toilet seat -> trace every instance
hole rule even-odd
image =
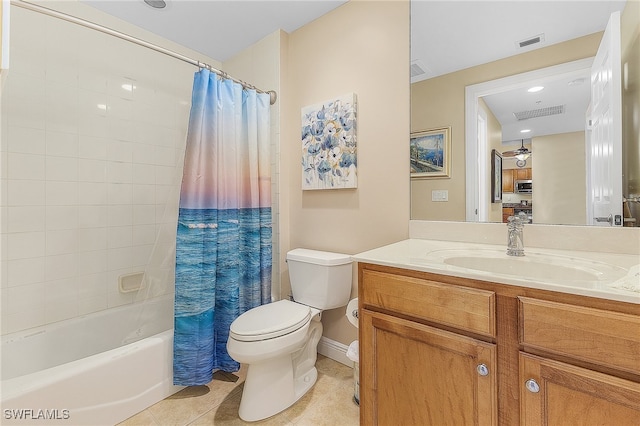
[[[311,310],[308,306],[286,300],[282,300],[276,302],[256,307],[240,315],[237,319],[233,321],[230,327],[230,338],[240,341],[251,342],[271,339],[288,334],[302,327],[311,320]]]

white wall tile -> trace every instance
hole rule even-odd
[[[65,302],[72,301],[77,304],[78,294],[78,278],[76,277],[62,279],[45,282],[45,303],[48,305],[64,304]]]
[[[44,302],[39,305],[32,304],[26,307],[17,313],[11,314],[3,312],[2,317],[1,330],[2,334],[7,334],[45,324]]]
[[[95,136],[79,135],[79,157],[82,159],[96,159],[103,160],[107,159],[107,138],[93,137]]]
[[[78,182],[78,158],[58,157],[48,156],[46,159],[46,180],[55,181]]]
[[[150,225],[134,225],[132,231],[132,241],[133,245],[139,245],[152,244],[156,241],[156,236],[155,223]]]
[[[7,215],[4,220],[7,222],[7,232],[22,232],[45,231],[45,206],[16,206],[16,207],[7,207]]]
[[[105,305],[106,307],[107,284],[107,273],[98,273],[94,274],[81,275],[78,280],[78,295],[80,299],[100,297],[105,301]]]
[[[11,260],[7,262],[7,286],[11,287],[39,283],[44,281],[45,257],[34,257],[32,258]]]
[[[98,274],[101,273],[106,275],[107,267],[107,251],[106,250],[86,251],[80,251],[78,258],[78,275]]]
[[[148,245],[134,246],[132,252],[131,262],[135,266],[139,266],[142,270],[148,262],[153,250],[153,243]]]
[[[105,183],[98,183],[80,182],[78,185],[78,204],[83,205],[105,205],[107,202],[107,187]]]
[[[45,156],[41,155],[17,153],[8,152],[8,178],[11,179],[39,180],[45,179]]]
[[[79,244],[78,237],[79,230],[75,229],[67,229],[63,230],[50,230],[46,232],[46,256],[77,253]]]
[[[10,206],[22,206],[45,205],[46,199],[46,185],[45,181],[39,180],[8,180],[7,199],[7,204]]]
[[[8,152],[45,155],[45,134],[44,130],[25,127],[12,126],[8,126],[8,131],[7,135],[8,139]]]
[[[71,254],[66,254],[51,256],[47,256],[45,260],[45,280],[48,281],[74,277],[77,273],[78,261],[77,263],[78,258],[77,254],[73,253]]]
[[[116,117],[112,117],[108,116],[107,119],[108,124],[107,128],[108,132],[108,136],[113,139],[125,141],[135,141],[135,136],[134,127],[131,121],[127,119],[123,119]]]
[[[41,257],[45,255],[45,232],[22,232],[20,233],[12,233],[7,236],[7,260],[23,259],[35,257]]]
[[[113,183],[132,183],[133,177],[133,169],[131,163],[109,161],[107,164],[107,181]]]
[[[80,61],[78,73],[78,84],[80,88],[90,91],[102,93],[106,95],[108,73],[102,68],[97,66],[93,66],[84,61]],[[105,104],[106,102],[106,96],[105,98]],[[95,47],[91,50],[95,49]]]
[[[78,245],[80,253],[91,251],[99,250],[103,250],[107,248],[107,228],[88,228],[84,229],[78,229]]]
[[[134,266],[132,259],[132,247],[125,247],[121,248],[108,249],[107,263],[108,269],[111,271],[128,268]]]
[[[76,158],[78,155],[78,150],[79,146],[78,135],[74,133],[70,133],[51,131],[46,131],[46,151],[47,155]]]
[[[112,205],[127,204],[131,204],[133,200],[133,188],[132,184],[128,183],[107,183],[107,204]]]
[[[120,227],[109,227],[107,230],[107,245],[108,249],[115,248],[131,247],[133,234],[132,226],[122,226]]]
[[[88,115],[93,115],[107,117],[108,107],[107,95],[103,92],[92,91],[90,90],[79,89],[78,94],[78,103],[81,118]]]
[[[46,184],[46,205],[78,205],[78,198],[79,188],[77,182],[70,182],[48,181]]]
[[[79,213],[79,208],[75,205],[68,206],[46,206],[46,229],[49,230],[74,229],[78,227]]]
[[[108,123],[108,119],[109,118],[92,114],[81,114],[81,118],[78,125],[78,134],[80,135],[98,137],[105,138],[109,137]]]
[[[133,210],[131,205],[109,205],[107,208],[107,222],[108,226],[126,226],[133,225]]]
[[[133,205],[133,224],[136,225],[154,224],[156,221],[156,205]]]
[[[43,309],[45,301],[44,290],[44,283],[37,283],[35,284],[25,285],[14,287],[10,287],[8,290],[9,297],[11,301],[7,314],[15,314],[25,310],[38,309]]]
[[[142,164],[156,164],[156,153],[153,147],[147,144],[141,143],[132,143],[132,162]]]
[[[78,228],[84,228],[107,227],[107,209],[106,205],[82,205],[78,207]]]
[[[60,321],[73,318],[78,316],[78,302],[76,297],[75,299],[69,300],[55,304],[45,304],[45,322],[50,323]]]
[[[62,84],[49,82],[46,87],[45,107],[46,117],[46,131],[56,131],[70,133],[78,133],[78,106],[77,102],[78,96],[78,88]]]
[[[133,164],[132,173],[132,180],[134,184],[155,184],[155,166],[151,165],[139,164]]]
[[[151,185],[133,184],[133,202],[136,204],[155,204],[156,197],[155,194],[156,185]]]
[[[127,141],[122,140],[110,139],[107,146],[107,159],[114,162],[132,163],[132,157],[133,147],[134,143]]]
[[[81,158],[78,161],[78,180],[82,182],[106,182],[107,176],[107,161],[102,160]]]
[[[3,97],[11,98],[11,102],[4,102],[2,114],[7,114],[8,126],[16,126],[40,129],[45,129],[46,118],[45,95],[45,80],[27,76],[20,74],[15,74],[11,76],[7,76],[7,80],[3,89]]]
[[[83,298],[79,298],[78,303],[78,315],[85,315],[103,310],[108,308],[106,292],[104,296],[89,297]]]

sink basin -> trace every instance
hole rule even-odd
[[[517,278],[560,283],[565,282],[593,282],[619,279],[627,273],[627,269],[601,262],[573,257],[540,253],[527,253],[522,257],[509,256],[503,251],[479,249],[480,250],[450,249],[446,250],[438,250],[428,253],[426,263],[438,263],[460,268]]]

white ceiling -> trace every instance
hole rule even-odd
[[[611,13],[624,8],[625,1],[583,0],[555,1],[547,0],[491,1],[485,0],[457,1],[411,0],[411,61],[423,69],[425,74],[411,78],[414,82],[501,59],[603,30]],[[222,62],[230,58],[274,31],[280,28],[290,33],[341,5],[346,1],[321,0],[261,1],[234,0],[168,0],[166,9],[153,9],[141,0],[79,0],[87,4]],[[496,96],[488,102],[495,116],[506,121],[513,112],[531,109],[529,105],[517,105],[506,95]],[[554,103],[559,96],[571,111],[586,110],[585,91],[579,98],[578,104],[559,92],[565,85],[554,88]],[[542,34],[545,41],[523,49],[517,47],[517,42]],[[510,124],[504,121],[504,140],[517,139],[507,130]],[[584,112],[580,121],[583,127]],[[571,121],[564,117],[564,123]]]

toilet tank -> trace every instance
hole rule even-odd
[[[351,294],[352,278],[352,261],[350,255],[298,248],[287,252],[287,260],[293,297],[296,302],[320,309],[331,309],[344,306],[348,303]]]

